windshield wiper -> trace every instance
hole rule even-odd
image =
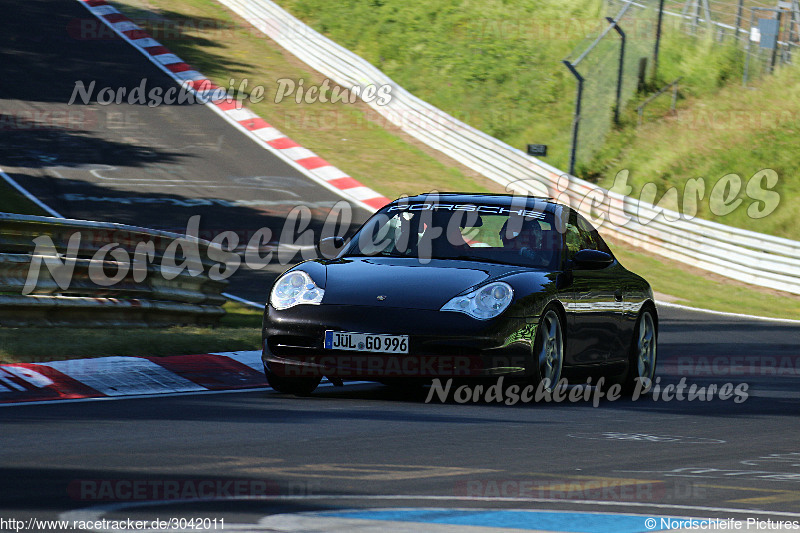
[[[409,256],[396,251],[379,251],[379,252],[368,254],[361,252],[351,252],[344,255],[341,257],[412,257],[414,256]]]

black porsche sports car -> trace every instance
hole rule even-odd
[[[263,325],[263,360],[268,383],[279,392],[302,394],[313,392],[323,376],[340,385],[343,380],[370,380],[395,383],[428,381],[432,378],[495,378],[503,376],[553,388],[562,377],[573,381],[604,376],[621,384],[624,393],[632,393],[638,377],[653,379],[656,361],[657,313],[649,283],[620,265],[594,227],[573,209],[548,199],[505,195],[438,193],[398,199],[375,213],[347,243],[338,238],[325,239],[319,246],[333,258],[306,261],[287,270],[274,283],[265,309]]]

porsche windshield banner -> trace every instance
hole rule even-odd
[[[491,205],[461,204],[435,203],[424,203],[404,204],[400,203],[387,208],[385,212],[390,213],[394,211],[446,211],[475,212],[481,214],[486,214],[516,216],[529,218],[544,219],[544,214],[542,210],[531,210],[520,208]]]

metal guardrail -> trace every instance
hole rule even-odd
[[[207,241],[177,234],[127,225],[5,213],[0,213],[0,326],[26,326],[69,325],[96,326],[118,325],[133,326],[160,326],[184,324],[216,324],[225,313],[221,306],[227,300],[222,294],[228,281],[211,279],[206,273],[207,267],[216,263],[208,258],[208,248],[215,246]],[[195,271],[161,262],[165,254],[178,239],[196,248],[198,253],[188,261]],[[57,253],[62,264],[70,263],[72,271],[67,280],[57,278],[44,262],[55,260]],[[129,265],[122,263],[100,249],[114,242],[116,250],[124,250],[130,259]],[[31,262],[39,262],[38,274],[35,280],[28,279],[37,269]],[[151,252],[146,258],[141,251],[137,259],[137,248]],[[187,258],[179,255],[176,260],[182,264]]]
[[[219,0],[304,62],[346,88],[373,85],[392,85],[392,101],[382,106],[375,101],[367,104],[405,132],[514,192],[560,197],[564,193],[572,205],[587,216],[595,218],[595,212],[602,211],[615,221],[630,219],[623,224],[603,224],[601,233],[646,249],[650,252],[734,279],[759,286],[800,294],[800,242],[741,229],[699,219],[683,220],[680,214],[613,193],[572,176],[566,191],[559,189],[561,178],[567,174],[464,123],[412,95],[368,62],[310,28],[269,0]],[[600,192],[603,201],[591,202]]]

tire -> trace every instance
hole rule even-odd
[[[638,382],[643,378],[653,381],[657,359],[657,331],[652,311],[648,308],[644,308],[638,317],[629,349],[628,369],[625,378],[622,382],[622,394],[626,396],[632,396],[636,390]],[[648,392],[651,386],[639,391]]]
[[[544,311],[537,328],[533,351],[533,367],[531,376],[535,391],[546,380],[543,391],[552,392],[561,379],[564,355],[564,344],[563,329],[560,315],[555,308],[549,307]]]
[[[300,377],[290,378],[279,376],[268,370],[265,365],[265,375],[269,386],[278,392],[285,394],[290,394],[298,396],[308,396],[316,389],[321,380],[321,377]]]

